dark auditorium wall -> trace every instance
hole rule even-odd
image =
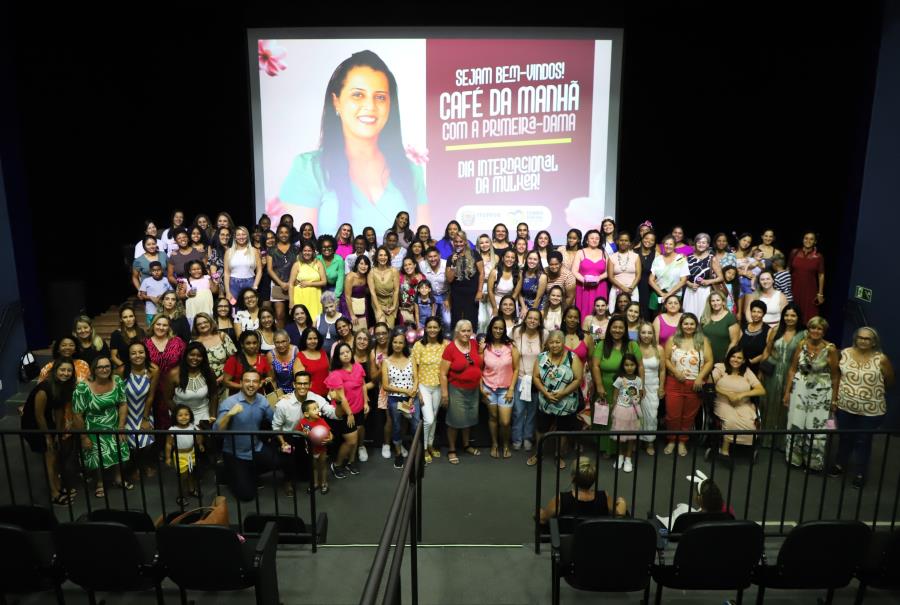
[[[891,258],[896,245],[895,233],[900,221],[900,123],[900,13],[900,5],[888,1],[885,8],[884,21],[871,122],[866,155],[856,243],[850,281],[851,297],[855,286],[862,285],[873,290],[872,302],[861,303],[870,324],[877,327],[885,351],[895,364],[900,363],[900,325],[897,321],[897,310],[900,299],[900,287]],[[889,392],[889,419],[893,427],[900,426],[900,412],[897,408],[897,388]]]
[[[164,222],[172,206],[193,214],[229,209],[241,223],[250,221],[253,185],[245,31],[247,27],[333,25],[564,26],[625,27],[618,214],[621,225],[630,228],[650,216],[663,231],[679,221],[688,231],[746,229],[758,234],[769,223],[777,226],[780,247],[791,248],[808,225],[820,231],[829,271],[828,316],[840,316],[849,272],[839,273],[837,261],[851,251],[853,238],[834,217],[848,211],[853,217],[877,50],[879,15],[877,3],[847,3],[842,12],[816,13],[758,6],[752,11],[728,7],[728,3],[607,3],[589,13],[509,14],[509,7],[396,15],[389,10],[356,15],[315,8],[182,7],[115,14],[82,7],[59,8],[51,15],[10,8],[8,45],[13,58],[24,178],[35,223],[20,238],[34,237],[39,279],[34,294],[46,303],[47,326],[84,306],[93,315],[131,294],[122,249],[137,242],[144,217]]]

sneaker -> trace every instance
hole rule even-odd
[[[531,440],[525,439],[524,442],[524,450],[529,452],[533,450],[533,445]]]
[[[355,463],[351,462],[345,465],[344,470],[348,472],[352,475],[359,475],[360,473],[359,469]]]
[[[393,463],[394,468],[398,469],[402,469],[404,465],[404,460],[402,455],[399,454],[394,457],[394,465]]]
[[[626,473],[630,473],[634,470],[633,469],[632,461],[630,457],[625,457],[623,467],[624,472]]]
[[[329,487],[327,483],[325,484],[323,484],[320,489],[321,494],[324,495],[328,493],[329,489]]]
[[[402,443],[401,446],[401,453],[403,458],[407,458],[408,456],[408,451]]]
[[[360,462],[367,462],[368,458],[367,448],[363,447],[358,447],[357,457]]]
[[[828,477],[834,478],[839,477],[844,473],[844,468],[841,466],[836,464],[831,467],[827,473]]]
[[[513,450],[517,451],[521,450],[522,446],[522,443],[520,442],[513,442],[512,445]]]
[[[617,460],[613,463],[613,467],[617,469],[621,469],[623,468],[624,456],[620,454],[617,458]]]
[[[336,465],[332,462],[330,466],[331,471],[335,478],[340,479],[344,479],[347,475],[344,468],[335,466]]]
[[[382,457],[386,459],[390,459],[392,455],[391,453],[391,449],[389,444],[385,443],[382,447],[381,452]]]

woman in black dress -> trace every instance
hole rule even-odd
[[[642,235],[640,240],[641,244],[636,251],[639,256],[641,268],[641,274],[638,284],[639,300],[643,317],[649,321],[653,321],[655,313],[649,309],[648,304],[650,297],[650,291],[649,280],[652,266],[656,253],[656,235],[652,230],[648,230]]]
[[[478,321],[478,311],[482,296],[482,289],[484,282],[484,268],[483,261],[475,256],[467,243],[466,232],[460,231],[452,238],[453,252],[448,262],[446,273],[446,279],[449,284],[451,305],[451,327],[456,325],[462,319],[466,319],[476,326]]]

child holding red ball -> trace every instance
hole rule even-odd
[[[323,495],[328,492],[327,473],[327,444],[331,442],[333,436],[326,421],[320,417],[318,403],[312,400],[308,400],[303,403],[303,416],[296,425],[295,430],[304,433],[312,447],[310,453],[313,458],[314,471],[313,476],[313,485],[309,488],[310,492],[319,487]]]

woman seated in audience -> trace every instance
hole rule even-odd
[[[51,364],[51,369],[46,380],[38,383],[30,393],[23,409],[21,424],[22,430],[38,430],[47,431],[66,429],[65,410],[72,405],[72,399],[76,384],[74,364],[72,358],[60,358]],[[50,434],[42,435],[32,434],[23,436],[34,452],[43,454],[46,468],[52,504],[62,506],[69,504],[78,492],[69,486],[75,485],[74,477],[65,476],[66,489],[62,484],[60,477],[66,470],[65,461],[62,457],[63,449],[61,436]]]
[[[582,518],[610,516],[611,512],[618,517],[624,517],[627,513],[627,505],[625,499],[620,496],[616,498],[615,507],[611,495],[602,490],[596,488],[597,470],[593,462],[587,458],[581,456],[572,470],[572,485],[570,491],[561,493],[550,500],[546,506],[540,510],[539,519],[542,524],[547,524],[552,517],[567,516]]]
[[[100,336],[95,331],[92,320],[86,316],[79,316],[74,323],[73,334],[76,338],[76,351],[74,357],[82,360],[90,365],[95,358],[99,356],[109,357],[110,353],[109,348]]]
[[[146,337],[146,333],[136,320],[134,309],[130,304],[126,303],[121,306],[119,310],[120,327],[111,333],[110,340],[110,353],[115,367],[120,368],[124,364],[128,357],[128,347],[133,342],[142,342]]]
[[[744,353],[740,348],[734,347],[727,352],[724,363],[716,363],[711,374],[716,390],[715,408],[714,412],[721,422],[721,429],[725,431],[758,431],[757,408],[750,398],[766,396],[765,389],[751,369]],[[730,455],[731,444],[752,445],[754,440],[753,435],[725,435],[720,446],[719,453],[725,456]]]

